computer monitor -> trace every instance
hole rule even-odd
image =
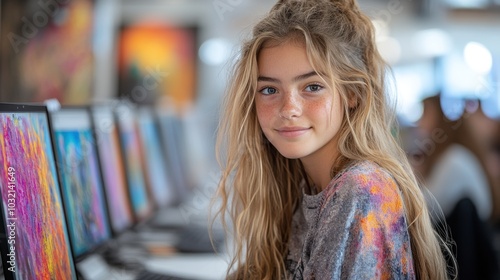
[[[136,112],[134,107],[130,104],[123,105],[118,105],[114,107],[114,110],[117,122],[119,132],[122,151],[124,158],[126,172],[130,199],[132,205],[132,209],[137,223],[143,223],[153,215],[153,205],[149,196],[146,184],[146,179],[143,169],[144,171],[143,155],[141,150],[140,139],[137,127],[136,118]]]
[[[56,154],[66,215],[68,219],[68,226],[74,255],[77,260],[94,251],[111,238],[111,233],[106,205],[100,168],[97,156],[97,144],[93,132],[90,113],[86,108],[64,108],[50,113],[52,124],[54,140],[56,144]]]
[[[90,106],[91,112],[97,143],[98,154],[101,167],[103,180],[104,184],[112,230],[115,236],[119,235],[131,227],[134,223],[134,217],[129,198],[126,174],[124,165],[124,161],[121,150],[118,129],[114,117],[112,107],[108,105],[103,104]]]
[[[71,251],[70,243],[63,209],[49,122],[46,107],[30,105],[0,104],[0,190],[2,202],[0,206],[0,243],[5,279],[77,279]]]
[[[192,188],[189,183],[188,167],[186,161],[186,157],[184,156],[183,135],[181,120],[175,115],[169,112],[159,111],[158,114],[161,140],[163,145],[167,164],[172,172],[172,181],[177,194],[177,202],[180,203],[188,198]]]
[[[155,203],[158,208],[164,208],[169,206],[173,203],[175,193],[171,181],[170,172],[167,166],[165,156],[161,142],[158,124],[154,112],[151,107],[139,107],[138,114],[138,123],[140,134],[140,138],[144,155],[145,172],[150,190]]]

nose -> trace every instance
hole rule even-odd
[[[284,94],[283,93],[282,104],[279,114],[281,118],[288,119],[296,118],[301,116],[302,112],[302,106],[299,95],[293,91],[289,91]]]

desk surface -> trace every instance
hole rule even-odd
[[[227,255],[221,254],[176,254],[168,257],[154,257],[144,260],[144,263],[149,270],[159,273],[165,273],[170,275],[200,280],[215,280],[224,279],[226,274],[226,270],[228,266],[228,259]]]

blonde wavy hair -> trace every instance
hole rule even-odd
[[[424,198],[405,155],[391,131],[394,120],[385,95],[385,74],[387,67],[376,48],[373,25],[370,19],[362,13],[354,0],[335,1],[319,0],[292,0],[278,2],[265,17],[254,27],[252,38],[243,44],[240,57],[234,67],[222,108],[222,115],[219,127],[216,154],[222,169],[222,176],[216,195],[221,201],[217,210],[217,217],[224,221],[228,218],[234,239],[235,249],[227,274],[236,279],[282,279],[286,276],[284,264],[293,213],[301,199],[302,191],[299,186],[307,177],[299,159],[286,159],[265,138],[258,122],[255,105],[255,97],[257,90],[258,67],[257,62],[259,51],[269,43],[281,43],[291,39],[303,41],[311,64],[340,95],[344,110],[344,120],[339,132],[339,157],[332,168],[332,177],[350,161],[371,160],[389,171],[397,182],[403,199],[410,237],[415,269],[418,279],[447,279],[446,263],[441,250],[447,248],[433,229]]]

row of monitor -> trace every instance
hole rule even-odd
[[[180,128],[179,119],[171,115],[160,116],[152,107],[136,108],[126,104],[96,105],[85,107],[65,107],[52,111],[41,105],[5,104],[0,103],[0,190],[2,201],[0,208],[0,248],[2,252],[2,263],[6,279],[76,279],[75,261],[90,253],[102,243],[147,220],[159,209],[171,206],[181,199],[185,192],[185,174],[182,169],[179,138]]]

